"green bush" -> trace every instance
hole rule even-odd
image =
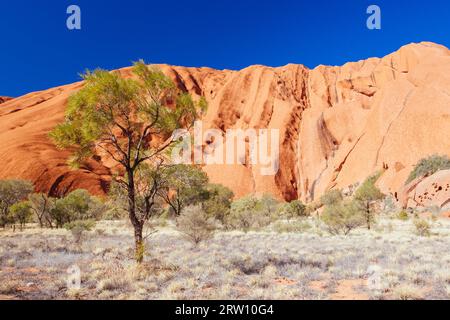
[[[185,208],[177,219],[176,222],[178,231],[184,235],[188,240],[192,242],[196,245],[203,241],[209,239],[213,234],[216,228],[214,219],[208,217],[201,207],[202,206],[196,205],[198,206],[190,206]]]
[[[418,162],[406,181],[406,185],[416,179],[416,178],[429,176],[441,170],[450,169],[450,158],[445,155],[433,155],[429,157],[424,159],[423,159]]]
[[[332,205],[326,206],[321,216],[322,221],[325,223],[330,234],[337,235],[348,235],[352,230],[361,226],[365,223],[364,217],[360,212],[356,204],[352,201],[343,201]]]
[[[409,216],[406,210],[404,210],[400,211],[397,215],[397,217],[399,220],[406,221],[409,219]]]
[[[320,203],[324,206],[327,206],[334,205],[341,202],[343,199],[342,190],[338,189],[328,190],[320,199]]]
[[[226,227],[230,229],[238,229],[242,230],[246,232],[252,229],[256,230],[268,226],[272,222],[273,216],[267,208],[263,204],[260,200],[255,197],[251,195],[237,200],[232,203],[230,213],[225,222]]]
[[[311,224],[307,221],[300,220],[288,221],[284,221],[280,220],[273,223],[272,227],[275,232],[282,233],[302,233],[312,228]]]
[[[178,164],[180,165],[171,166],[165,170],[165,179],[167,184],[167,188],[162,188],[159,192],[159,194],[172,209],[175,215],[179,216],[184,208],[191,205],[196,205],[206,200],[208,196],[208,192],[205,190],[208,183],[208,177],[205,172],[201,170],[201,168],[195,166]]]
[[[91,220],[77,220],[72,222],[64,224],[64,228],[71,231],[73,237],[76,244],[80,244],[82,243],[83,237],[86,231],[91,231],[95,226],[95,221]]]
[[[0,226],[5,227],[9,222],[11,218],[10,213],[10,207],[18,202],[27,199],[28,195],[32,193],[34,188],[31,182],[22,180],[0,180]]]
[[[10,208],[10,223],[14,224],[18,222],[20,226],[20,228],[22,231],[26,223],[31,222],[32,220],[33,212],[32,214],[31,206],[29,201],[24,201],[13,204]]]
[[[280,214],[282,217],[291,218],[296,218],[305,217],[309,216],[309,211],[308,213],[307,208],[301,201],[297,200],[293,200],[292,202],[286,203],[282,206],[280,208]]]
[[[70,222],[80,220],[96,220],[100,219],[106,210],[106,206],[98,199],[90,195],[88,191],[80,189],[69,193],[66,197],[56,200],[55,204],[50,213],[51,218],[55,221],[56,227],[61,227]]]
[[[233,192],[228,188],[222,185],[216,184],[209,184],[206,188],[207,195],[207,199],[201,203],[203,209],[208,216],[218,220],[223,223],[225,221],[225,217],[229,215],[231,207],[232,199],[234,196]]]
[[[418,219],[414,220],[414,225],[416,234],[423,237],[427,237],[431,235],[431,225],[425,220],[421,219]]]

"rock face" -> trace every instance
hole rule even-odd
[[[403,207],[408,207],[412,208],[419,207],[429,207],[436,206],[440,208],[445,208],[450,209],[450,170],[442,170],[428,177],[419,178],[412,182],[404,188],[400,198],[400,201]]]
[[[0,96],[0,104],[1,104],[12,99],[13,98]]]
[[[250,193],[269,192],[280,198],[288,200],[299,198],[304,201],[313,201],[330,188],[344,188],[361,181],[378,170],[386,170],[379,182],[381,190],[398,197],[413,166],[421,159],[432,154],[450,154],[450,139],[446,138],[450,129],[450,52],[447,48],[431,43],[410,44],[390,55],[347,64],[340,67],[320,66],[312,70],[300,65],[289,65],[277,68],[253,66],[237,71],[176,67],[161,65],[162,70],[176,82],[178,86],[194,95],[204,95],[209,103],[208,111],[204,118],[203,129],[214,128],[224,131],[231,128],[280,129],[280,169],[275,176],[262,176],[258,165],[209,165],[204,167],[212,181],[228,185],[238,197]],[[0,109],[0,178],[18,177],[33,180],[38,190],[59,194],[78,188],[85,188],[95,193],[103,193],[108,187],[112,166],[106,158],[97,157],[79,170],[73,171],[65,165],[69,152],[57,151],[47,137],[48,132],[62,119],[68,96],[81,87],[82,82],[31,94],[4,103]],[[130,76],[130,68],[119,70],[125,76]]]

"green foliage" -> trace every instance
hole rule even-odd
[[[339,234],[347,235],[354,229],[359,227],[364,224],[365,220],[357,206],[354,201],[342,201],[335,204],[326,206],[321,216],[322,221],[324,222],[327,227],[329,232],[334,235],[341,235]]]
[[[163,199],[158,196],[162,188],[168,188],[168,180],[167,167],[163,166],[153,166],[143,162],[137,169],[134,174],[134,179],[135,189],[134,193],[135,207],[135,215],[141,222],[159,216],[164,212],[163,203]],[[129,213],[129,201],[128,188],[127,184],[123,181],[117,179],[112,182],[109,193],[108,210],[109,217],[114,218],[120,218],[127,217]],[[124,180],[128,180],[128,175],[125,175]]]
[[[301,201],[297,200],[294,200],[290,202],[283,205],[280,210],[281,211],[281,215],[287,218],[294,218],[305,217],[309,216],[309,213],[307,212],[307,208]]]
[[[10,208],[10,222],[13,223],[19,222],[20,226],[20,227],[22,231],[26,223],[31,222],[32,220],[32,216],[33,214],[31,210],[31,206],[29,201],[24,201],[13,204]]]
[[[29,195],[28,199],[30,203],[31,208],[41,228],[45,226],[53,228],[53,225],[50,213],[54,206],[56,199],[49,198],[46,194],[42,193],[34,193]]]
[[[195,102],[188,93],[182,92],[161,70],[154,66],[147,66],[143,61],[135,62],[133,70],[134,77],[124,78],[120,72],[110,72],[103,70],[87,71],[83,77],[85,81],[82,89],[70,97],[64,123],[60,124],[49,135],[58,148],[70,148],[75,151],[71,162],[75,167],[99,149],[106,153],[116,162],[126,175],[124,180],[117,181],[125,187],[128,206],[128,216],[134,228],[137,262],[143,262],[143,242],[142,231],[145,223],[152,215],[157,194],[164,192],[164,198],[178,215],[187,204],[196,203],[198,196],[194,184],[191,189],[184,184],[185,180],[174,172],[170,176],[170,186],[152,183],[148,191],[136,197],[144,183],[139,174],[139,169],[145,164],[154,168],[153,173],[157,172],[163,162],[167,160],[168,153],[177,142],[173,134],[174,130],[181,128],[190,128],[194,122],[206,108],[205,98]],[[60,223],[68,218],[56,207],[57,216],[65,219],[58,219]],[[172,187],[176,189],[174,201],[169,191]],[[180,186],[180,179],[184,186]]]
[[[27,198],[29,194],[33,192],[34,188],[31,182],[22,180],[0,180],[0,226],[5,227],[11,217],[9,215],[10,207],[16,203]]]
[[[409,216],[406,210],[403,210],[399,212],[397,216],[398,219],[403,221],[407,221],[409,218]]]
[[[64,228],[68,230],[81,229],[85,231],[91,231],[95,226],[95,222],[96,221],[88,219],[90,220],[79,220],[73,221],[69,223],[64,224]]]
[[[216,229],[214,219],[209,217],[208,216],[199,205],[195,206],[189,206],[184,209],[181,214],[176,220],[177,226],[178,231],[182,233],[188,240],[192,241],[196,245],[203,241],[207,240],[212,236],[215,229]]]
[[[309,216],[316,212],[323,206],[320,200],[319,201],[315,201],[307,204],[305,210],[305,214]]]
[[[203,209],[208,216],[220,221],[223,223],[225,221],[225,217],[229,215],[231,207],[232,200],[234,196],[233,192],[228,188],[222,185],[218,184],[208,184],[206,187],[207,199],[201,203]]]
[[[281,205],[279,201],[272,196],[271,194],[266,193],[262,195],[261,199],[259,199],[259,203],[260,209],[265,216],[272,216],[276,214],[278,212]]]
[[[422,177],[430,176],[437,172],[441,170],[445,170],[450,169],[450,158],[445,155],[433,155],[423,159],[418,162],[406,181],[406,185],[417,178]]]
[[[354,198],[358,201],[373,201],[382,200],[384,197],[384,195],[375,185],[380,176],[380,174],[376,174],[366,179],[360,187],[356,190]]]
[[[273,223],[272,227],[275,232],[282,233],[302,233],[312,228],[311,224],[307,221],[302,220],[286,221],[279,220],[274,223]]]
[[[95,221],[93,220],[77,220],[64,224],[64,228],[71,231],[73,237],[76,244],[81,244],[83,239],[83,237],[86,231],[91,231],[95,226]]]
[[[268,226],[274,219],[274,211],[268,209],[267,202],[274,203],[272,200],[269,201],[267,196],[265,200],[256,198],[252,194],[232,202],[231,208],[229,216],[225,219],[225,223],[228,228],[239,229],[246,232],[252,229],[255,230]]]
[[[342,190],[338,189],[333,189],[328,191],[320,198],[320,200],[321,204],[325,206],[335,205],[343,200]]]
[[[424,237],[429,237],[431,234],[431,226],[426,220],[422,219],[415,219],[414,222],[415,231],[417,235]]]
[[[205,189],[208,183],[208,177],[201,169],[194,166],[180,164],[178,165],[171,166],[164,172],[167,180],[167,187],[160,190],[159,193],[164,200],[172,209],[175,215],[180,215],[182,210],[189,205],[195,205],[207,199],[208,197],[208,191]]]
[[[384,199],[385,196],[375,185],[381,174],[380,173],[372,176],[365,180],[361,186],[356,190],[354,197],[354,201],[357,208],[360,212],[365,218],[365,222],[368,229],[370,230],[375,221],[376,210],[375,206],[377,201]]]
[[[69,193],[66,197],[56,200],[53,208],[51,209],[50,214],[51,218],[55,221],[57,227],[61,227],[68,223],[79,220],[100,219],[106,208],[100,200],[92,196],[85,190],[80,189]]]
[[[173,82],[156,67],[148,67],[143,61],[135,63],[133,70],[138,79],[129,78],[125,79],[117,72],[110,72],[103,70],[87,71],[83,76],[85,83],[84,87],[70,98],[66,112],[65,122],[57,126],[49,135],[59,148],[74,147],[76,151],[71,163],[76,165],[93,154],[94,146],[100,147],[111,154],[116,161],[125,166],[133,167],[138,166],[142,159],[155,152],[155,148],[150,145],[144,145],[143,140],[156,132],[160,136],[171,136],[172,132],[185,124],[191,123],[205,107],[205,103],[203,99],[196,104],[189,95],[178,90]],[[128,139],[120,139],[116,133],[117,129]]]

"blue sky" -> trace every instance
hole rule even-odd
[[[99,68],[112,69],[130,65],[132,61],[142,58],[149,63],[164,63],[188,66],[207,66],[222,69],[240,69],[252,64],[278,66],[290,63],[300,63],[312,68],[320,64],[337,65],[374,56],[383,56],[410,42],[433,41],[450,47],[450,0],[411,1],[403,0],[247,0],[193,0],[187,1],[119,0],[26,0],[0,2],[0,95],[18,96],[28,92],[73,82],[79,80],[78,74],[87,68]],[[382,11],[382,31],[373,31],[366,29],[366,10],[369,4],[378,4]],[[66,8],[72,4],[80,5],[82,13],[82,31],[69,31],[66,27]]]

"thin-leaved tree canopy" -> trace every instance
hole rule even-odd
[[[84,76],[85,84],[82,90],[70,97],[66,113],[65,122],[57,126],[50,135],[59,148],[75,147],[75,152],[71,161],[72,165],[77,165],[84,159],[92,155],[94,151],[101,149],[126,168],[134,169],[142,162],[152,158],[170,145],[170,138],[173,131],[183,126],[190,126],[202,111],[207,107],[203,99],[195,103],[189,94],[179,91],[173,82],[156,67],[146,65],[140,60],[133,68],[134,78],[123,78],[119,72],[110,72],[103,70],[87,71]]]

